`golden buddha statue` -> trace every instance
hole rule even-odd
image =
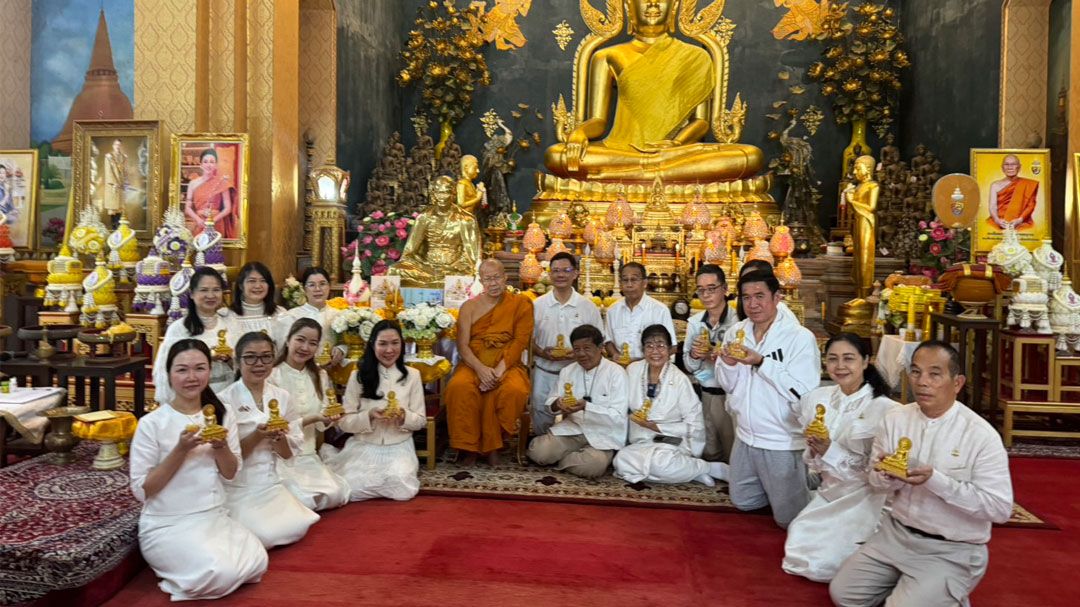
[[[269,411],[269,416],[265,425],[267,430],[271,432],[287,432],[289,425],[288,423],[280,414],[279,402],[275,399],[271,399],[268,403],[267,407]]]
[[[214,405],[208,404],[203,406],[202,411],[204,419],[204,425],[199,437],[204,442],[211,442],[219,440],[224,440],[227,436],[228,432],[226,428],[217,423],[215,415]]]
[[[899,478],[907,478],[909,452],[912,446],[912,441],[907,437],[901,437],[898,442],[898,446],[896,452],[885,457],[874,465],[874,469],[880,471],[885,472]]]
[[[215,357],[227,358],[231,358],[233,354],[233,350],[227,343],[226,337],[227,335],[227,330],[222,329],[217,332],[217,343],[212,351]]]
[[[648,420],[652,405],[652,399],[646,398],[643,403],[641,408],[633,412],[632,417],[640,421],[645,422]]]
[[[335,418],[343,416],[345,412],[343,406],[338,401],[336,397],[336,391],[333,387],[329,387],[324,391],[327,399],[327,405],[323,410],[323,415],[328,418]]]
[[[551,350],[551,355],[558,358],[562,358],[567,356],[570,354],[570,350],[566,347],[564,335],[561,334],[556,337],[556,345]]]
[[[383,411],[383,415],[388,418],[398,417],[403,413],[397,400],[396,391],[388,391],[386,396],[387,404]]]
[[[435,288],[442,289],[446,275],[474,275],[481,251],[480,231],[475,218],[457,206],[454,199],[454,181],[448,176],[441,176],[432,181],[429,191],[430,205],[418,217],[408,237],[400,260],[388,269],[388,274],[401,277],[401,287]]]
[[[742,359],[747,357],[748,353],[743,343],[745,339],[745,331],[742,329],[737,329],[735,339],[723,346],[723,353],[732,358],[737,359]]]
[[[624,342],[621,347],[620,356],[616,362],[624,367],[630,364],[632,361],[629,344]]]
[[[805,436],[816,438],[823,440],[828,440],[830,435],[825,422],[826,407],[822,404],[817,404],[815,408],[815,419],[806,427],[804,432]]]
[[[840,306],[838,313],[840,330],[857,334],[864,337],[870,336],[875,306],[866,299],[873,292],[876,238],[876,210],[881,187],[873,178],[876,161],[872,156],[864,155],[855,160],[853,172],[857,183],[848,184],[843,193],[843,202],[851,207],[853,214],[851,227],[853,246],[852,278],[855,286],[856,297]]]
[[[456,191],[457,204],[462,210],[475,215],[477,209],[483,203],[486,196],[486,187],[482,181],[474,185],[473,183],[479,176],[479,166],[477,158],[471,155],[463,155],[460,162],[460,169],[461,177],[457,180]]]
[[[327,367],[332,361],[332,353],[330,341],[324,343],[322,348],[319,353],[314,357],[314,361],[318,367]]]
[[[736,144],[745,118],[745,107],[737,98],[733,111],[726,108],[727,48],[731,33],[718,33],[714,27],[720,19],[725,1],[715,0],[698,12],[697,2],[632,0],[606,3],[610,11],[606,16],[582,1],[582,16],[592,32],[579,47],[574,80],[574,114],[571,121],[565,109],[556,129],[560,142],[547,149],[544,163],[556,177],[594,180],[682,181],[725,182],[754,176],[763,166],[763,152],[754,146]],[[598,48],[619,34],[625,22],[632,41]],[[675,37],[676,25],[682,34],[701,45],[684,42]],[[702,143],[710,129],[719,143]],[[614,115],[609,114],[614,95]]]
[[[709,330],[703,327],[700,333],[696,339],[698,347],[711,349],[712,345]]]
[[[560,400],[561,404],[565,407],[572,407],[576,404],[577,400],[573,393],[573,384],[568,382],[564,383],[564,393]]]

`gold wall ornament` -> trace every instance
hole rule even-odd
[[[575,32],[566,20],[562,20],[552,31],[560,50],[565,51]]]
[[[531,7],[532,0],[495,0],[495,4],[479,24],[479,32],[487,42],[494,42],[498,50],[506,50],[523,47],[527,41],[517,22],[517,18],[526,16]]]
[[[788,10],[772,30],[772,34],[776,40],[786,40],[803,41],[809,39],[816,39],[824,30],[825,18],[829,10],[829,0],[787,0],[776,2],[778,7],[782,6]]]
[[[417,137],[421,137],[427,134],[430,128],[430,122],[426,115],[417,114],[410,119]]]
[[[713,124],[713,133],[719,143],[732,144],[738,142],[745,124],[745,120],[748,107],[746,103],[741,100],[741,94],[737,93],[731,109],[725,109],[720,112]]]
[[[725,0],[715,0],[700,11],[696,11],[697,0],[683,0],[679,6],[680,10],[678,16],[680,28],[685,35],[692,37],[700,36],[712,30],[720,18],[725,4]]]
[[[823,112],[814,105],[811,105],[803,111],[801,119],[803,124],[810,136],[814,136],[824,118]]]
[[[576,122],[572,113],[568,111],[565,101],[564,96],[560,94],[557,102],[552,104],[551,111],[557,141],[564,142],[576,126]]]
[[[490,139],[499,131],[499,123],[501,119],[496,111],[493,108],[488,110],[481,116],[480,120],[486,137]]]
[[[580,10],[582,17],[593,36],[605,39],[609,39],[620,33],[624,23],[623,0],[605,0],[605,12],[601,12],[592,6],[590,0],[579,0]]]
[[[721,46],[726,47],[730,44],[734,32],[737,26],[732,20],[726,17],[721,17],[714,25],[713,30],[718,42]]]

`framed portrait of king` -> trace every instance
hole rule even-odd
[[[161,204],[162,173],[161,151],[161,133],[159,121],[121,120],[117,121],[75,121],[73,129],[72,158],[72,195],[77,210],[89,206],[97,210],[104,225],[110,230],[117,226],[121,216],[125,217],[141,242],[149,243],[160,223],[163,211]]]
[[[195,237],[211,226],[222,238],[222,246],[228,248],[246,248],[248,235],[248,178],[250,159],[248,134],[197,133],[172,135],[172,168],[170,176],[170,199],[179,201],[188,228]]]
[[[6,226],[13,248],[20,250],[29,250],[34,248],[37,216],[38,149],[20,149],[18,150],[0,150],[0,225]]]
[[[1005,230],[1010,225],[1016,229],[1020,242],[1030,249],[1036,248],[1044,238],[1050,238],[1051,230],[1050,181],[1050,151],[1046,149],[971,149],[971,174],[978,182],[981,199],[973,231],[973,254],[984,254],[1001,241]]]

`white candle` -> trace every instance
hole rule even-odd
[[[586,256],[584,261],[585,269],[585,295],[587,296],[591,295],[592,290],[591,287],[591,257]],[[588,245],[585,250],[588,252]]]

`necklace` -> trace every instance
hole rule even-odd
[[[598,365],[592,369],[587,371],[583,368],[581,368],[582,372],[582,384],[585,390],[585,394],[584,399],[591,399],[591,389],[595,383],[596,375],[598,374],[599,366]],[[589,381],[590,372],[592,375],[592,382]]]
[[[650,384],[648,381],[650,369],[647,364],[642,379],[642,394],[654,401],[658,398],[660,392],[670,363],[668,362],[663,367],[655,384]]]

